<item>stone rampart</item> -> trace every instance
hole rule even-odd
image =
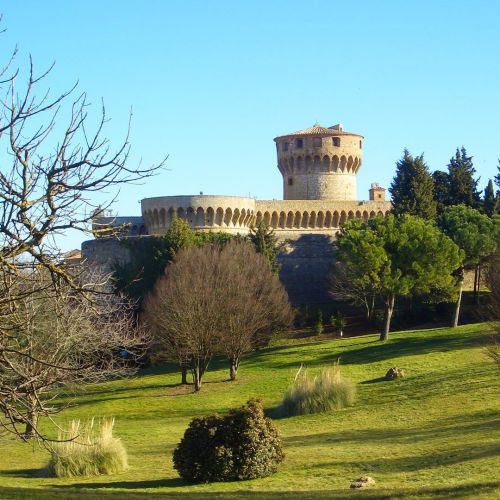
[[[232,196],[200,195],[191,196],[168,196],[143,199],[141,203],[143,217],[149,234],[164,234],[175,217],[186,220],[192,228],[201,231],[224,231],[230,233],[247,233],[250,225],[253,221],[255,209],[255,199],[251,198]]]

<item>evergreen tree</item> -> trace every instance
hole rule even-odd
[[[272,229],[262,221],[255,227],[251,226],[248,238],[253,245],[257,253],[259,253],[266,257],[269,262],[271,269],[274,274],[278,274],[281,265],[277,262],[277,258],[279,251],[279,247],[277,243],[277,239]]]
[[[437,221],[438,225],[446,235],[450,237],[461,250],[464,257],[460,267],[455,272],[459,282],[459,292],[452,323],[453,327],[457,326],[459,317],[463,282],[465,269],[471,269],[476,268],[488,259],[497,249],[499,245],[499,222],[497,218],[491,219],[472,208],[462,205],[447,207],[440,216]]]
[[[404,214],[414,215],[427,219],[431,219],[435,217],[436,213],[436,201],[434,198],[434,181],[425,162],[424,163],[423,154],[414,158],[405,148],[403,158],[397,162],[396,174],[389,189],[392,197],[393,213],[397,215]]]
[[[497,190],[497,197],[500,197],[500,161],[499,159],[499,164],[497,167],[498,172],[494,179],[496,185],[498,189]]]
[[[448,206],[450,197],[449,188],[449,181],[450,181],[448,173],[443,171],[435,171],[432,175],[434,182],[434,196],[437,203],[437,213],[439,214],[443,211],[444,207]]]
[[[496,213],[498,206],[498,198],[495,194],[492,180],[490,179],[484,191],[483,207],[485,214],[491,217]]]
[[[467,155],[466,149],[463,146],[461,149],[457,148],[455,156],[451,158],[448,165],[449,187],[449,200],[448,205],[458,205],[462,204],[474,208],[479,208],[481,204],[480,193],[478,190],[478,181],[474,177],[476,171],[473,166],[472,157]]]
[[[462,264],[463,254],[456,244],[439,230],[433,222],[407,215],[398,217],[391,216],[385,217],[376,217],[365,222],[349,221],[340,232],[337,242],[338,246],[337,259],[346,264],[358,274],[356,285],[368,286],[380,296],[385,304],[385,320],[380,339],[387,341],[396,297],[402,297],[438,294],[450,296],[456,292],[456,279],[453,274]]]

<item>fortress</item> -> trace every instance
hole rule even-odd
[[[96,239],[82,243],[82,256],[89,261],[108,266],[117,261],[125,261],[129,258],[128,251],[121,245],[118,237],[106,237],[103,228],[115,229],[121,236],[135,237],[164,234],[175,217],[184,218],[195,231],[221,231],[237,234],[247,234],[251,226],[263,222],[270,226],[283,244],[280,260],[282,265],[280,277],[294,303],[315,303],[328,300],[328,271],[332,261],[332,242],[338,230],[346,220],[354,218],[368,218],[387,214],[391,207],[390,202],[385,200],[385,190],[376,183],[372,184],[367,201],[357,201],[356,178],[362,163],[363,136],[345,131],[341,124],[326,128],[316,123],[313,127],[275,138],[278,166],[283,178],[283,200],[260,200],[244,197],[203,195],[166,196],[142,199],[141,204],[142,216],[124,217],[97,217],[92,220]]]

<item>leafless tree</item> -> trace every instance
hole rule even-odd
[[[148,340],[143,330],[137,327],[131,304],[104,290],[92,303],[84,295],[75,293],[69,285],[61,285],[55,292],[48,272],[34,270],[23,275],[7,292],[18,296],[11,300],[12,309],[3,315],[2,328],[2,348],[0,352],[0,409],[3,415],[0,419],[0,428],[26,439],[35,438],[47,440],[38,423],[40,417],[50,417],[64,408],[62,395],[86,383],[100,381],[110,377],[123,376],[136,370],[148,344]],[[91,282],[93,289],[99,281],[94,276]],[[55,398],[59,400],[57,404],[52,404]]]
[[[1,392],[0,412],[12,431],[20,433],[19,425],[28,425],[28,434],[41,435],[34,420],[28,417],[29,407],[27,388],[31,380],[28,368],[21,368],[21,360],[34,362],[38,370],[47,359],[29,355],[25,348],[34,349],[42,345],[35,326],[50,319],[42,319],[37,303],[55,301],[52,309],[57,314],[50,320],[69,323],[68,312],[83,318],[83,311],[92,308],[103,310],[98,298],[102,291],[100,283],[90,283],[64,265],[55,241],[56,236],[70,230],[90,233],[91,220],[97,210],[103,211],[112,204],[121,185],[149,177],[163,167],[164,161],[153,167],[127,166],[129,152],[128,131],[122,144],[113,149],[104,135],[108,119],[103,105],[95,125],[91,125],[90,106],[85,93],[77,93],[76,85],[60,95],[52,95],[47,85],[51,69],[37,73],[31,57],[23,69],[16,68],[16,49],[0,68],[0,355]],[[66,348],[64,343],[50,363],[57,374],[70,372],[71,361],[64,358]],[[104,190],[108,196],[108,204],[98,205],[91,197]],[[50,375],[41,385],[49,387],[59,383],[58,376]],[[79,306],[73,311],[66,306],[69,296]],[[127,323],[130,318],[126,314],[115,321]],[[42,413],[46,412],[41,402],[35,401],[35,405]],[[44,279],[33,279],[33,275],[43,275]],[[87,349],[90,344],[84,343],[79,347]],[[23,342],[15,341],[14,332]],[[95,338],[82,326],[90,338]]]
[[[274,330],[290,326],[293,316],[286,292],[276,275],[269,268],[269,262],[266,256],[256,253],[251,245],[234,243],[228,245],[221,251],[220,258],[224,274],[221,280],[221,292],[225,294],[224,311],[220,318],[220,330],[221,338],[220,351],[228,358],[230,366],[230,379],[235,381],[242,356],[254,348],[267,345]]]
[[[333,267],[330,277],[330,295],[334,300],[347,301],[358,307],[362,307],[365,311],[365,316],[368,321],[372,320],[375,309],[376,298],[379,294],[379,285],[377,280],[373,280],[369,274],[365,275],[359,275],[350,267],[340,262],[336,262]]]
[[[200,389],[203,376],[214,353],[223,353],[229,358],[231,379],[235,378],[243,354],[258,345],[266,344],[273,328],[291,323],[292,314],[286,293],[276,276],[272,274],[267,259],[255,251],[248,243],[232,241],[222,247],[210,245],[189,248],[179,253],[172,264],[167,267],[165,274],[158,282],[153,293],[146,302],[145,317],[159,343],[175,361],[181,359],[188,360],[191,369],[196,391]]]

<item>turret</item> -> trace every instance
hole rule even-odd
[[[345,131],[341,124],[326,128],[316,123],[313,127],[275,138],[277,150],[278,167],[283,177],[283,199],[288,200],[329,200],[344,201],[357,199],[356,186],[356,177],[362,162],[362,148],[363,136]]]

